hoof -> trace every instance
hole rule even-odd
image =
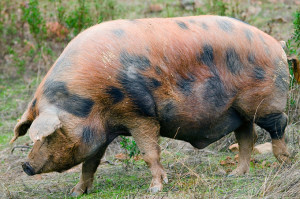
[[[163,182],[166,184],[168,184],[168,178],[166,176],[164,179],[163,177]]]
[[[70,195],[72,197],[77,197],[82,195],[84,193],[71,192]]]
[[[162,190],[161,189],[161,188],[157,186],[153,186],[155,187],[150,187],[149,189],[150,193],[157,193]]]
[[[238,167],[232,171],[229,175],[226,176],[228,177],[235,177],[244,175],[248,173],[249,171],[249,167]]]
[[[226,176],[228,177],[236,177],[237,175],[231,173]]]
[[[75,197],[81,196],[82,195],[86,193],[90,193],[89,192],[86,187],[85,189],[82,188],[78,188],[76,185],[70,192],[70,196]]]

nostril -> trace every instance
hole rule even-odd
[[[28,162],[26,162],[22,164],[22,167],[25,173],[30,176],[34,175],[35,173],[34,169],[32,168]]]

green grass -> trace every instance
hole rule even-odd
[[[1,119],[0,124],[0,150],[1,150],[10,145],[8,143],[13,136],[13,129],[18,119],[24,111],[32,96],[35,89],[37,85],[37,80],[33,79],[31,82],[27,83],[20,79],[13,82],[8,79],[3,79],[0,90],[0,97],[1,101],[0,106],[0,111],[1,109],[0,115]]]

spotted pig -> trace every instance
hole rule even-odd
[[[272,138],[273,152],[279,162],[289,162],[289,154],[284,139],[284,133],[287,123],[287,117],[284,113],[289,85],[289,76],[286,56],[279,42],[265,33],[252,26],[232,18],[215,16],[197,16],[192,17],[121,20],[102,23],[84,31],[71,41],[49,71],[37,89],[33,99],[15,128],[13,141],[27,132],[34,143],[27,160],[22,166],[25,172],[30,175],[55,171],[62,172],[82,162],[82,172],[79,183],[70,191],[74,195],[80,195],[91,190],[94,174],[108,145],[119,135],[132,135],[151,171],[153,177],[149,191],[156,192],[162,189],[162,181],[167,182],[167,175],[160,162],[160,148],[158,144],[159,136],[183,140],[200,149],[205,147],[233,131],[240,146],[238,167],[230,174],[237,175],[248,173],[250,157],[256,137],[254,123],[269,132]]]

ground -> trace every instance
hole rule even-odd
[[[81,198],[238,198],[300,198],[300,164],[299,160],[300,130],[299,116],[300,92],[299,86],[294,86],[289,93],[289,101],[286,112],[289,117],[289,124],[286,131],[289,149],[292,155],[293,165],[286,167],[281,167],[272,154],[258,155],[252,155],[250,174],[238,177],[227,177],[228,173],[236,167],[235,153],[228,151],[229,144],[235,141],[232,134],[202,150],[195,149],[188,143],[161,138],[160,143],[162,150],[162,163],[168,174],[169,184],[165,185],[163,191],[157,194],[150,194],[147,190],[151,181],[150,172],[142,159],[126,161],[116,158],[116,154],[125,153],[124,149],[119,146],[120,139],[115,140],[108,149],[103,160],[96,173],[94,187],[90,194],[82,196]],[[28,153],[32,144],[28,136],[20,138],[12,145],[7,144],[13,135],[14,126],[26,107],[40,81],[71,38],[76,34],[76,26],[68,36],[60,40],[47,39],[37,40],[29,32],[28,24],[24,23],[25,31],[24,35],[13,32],[14,38],[10,38],[8,34],[4,35],[6,39],[12,39],[11,43],[6,43],[5,53],[0,52],[0,194],[0,198],[69,198],[69,191],[79,181],[80,165],[63,173],[53,173],[38,175],[31,177],[22,172],[21,163]],[[166,17],[206,14],[224,14],[237,17],[261,29],[279,40],[289,41],[293,32],[293,14],[299,6],[300,2],[296,0],[266,0],[240,1],[228,1],[208,0],[196,1],[195,10],[187,10],[181,7],[179,1],[141,1],[126,0],[120,1],[104,0],[99,4],[107,10],[99,8],[102,18],[106,20],[121,18]],[[39,5],[45,20],[56,21],[56,11],[60,5],[55,4],[51,1],[42,0]],[[22,3],[12,0],[0,2],[0,20],[3,15],[6,20],[13,20],[5,14],[11,10],[2,8],[8,5],[13,6],[15,2],[22,9]],[[267,133],[258,128],[260,137],[259,142],[270,141]],[[65,1],[63,5],[71,10],[75,9],[77,1]],[[90,3],[89,11],[97,13],[97,6],[93,7],[93,1],[85,1]],[[16,20],[20,20],[20,9],[15,9]],[[157,6],[160,12],[154,12],[153,6]],[[26,42],[22,46],[20,38],[25,38]],[[226,8],[222,7],[224,2],[229,2]],[[37,48],[39,42],[43,44]],[[0,30],[4,27],[0,25]]]

